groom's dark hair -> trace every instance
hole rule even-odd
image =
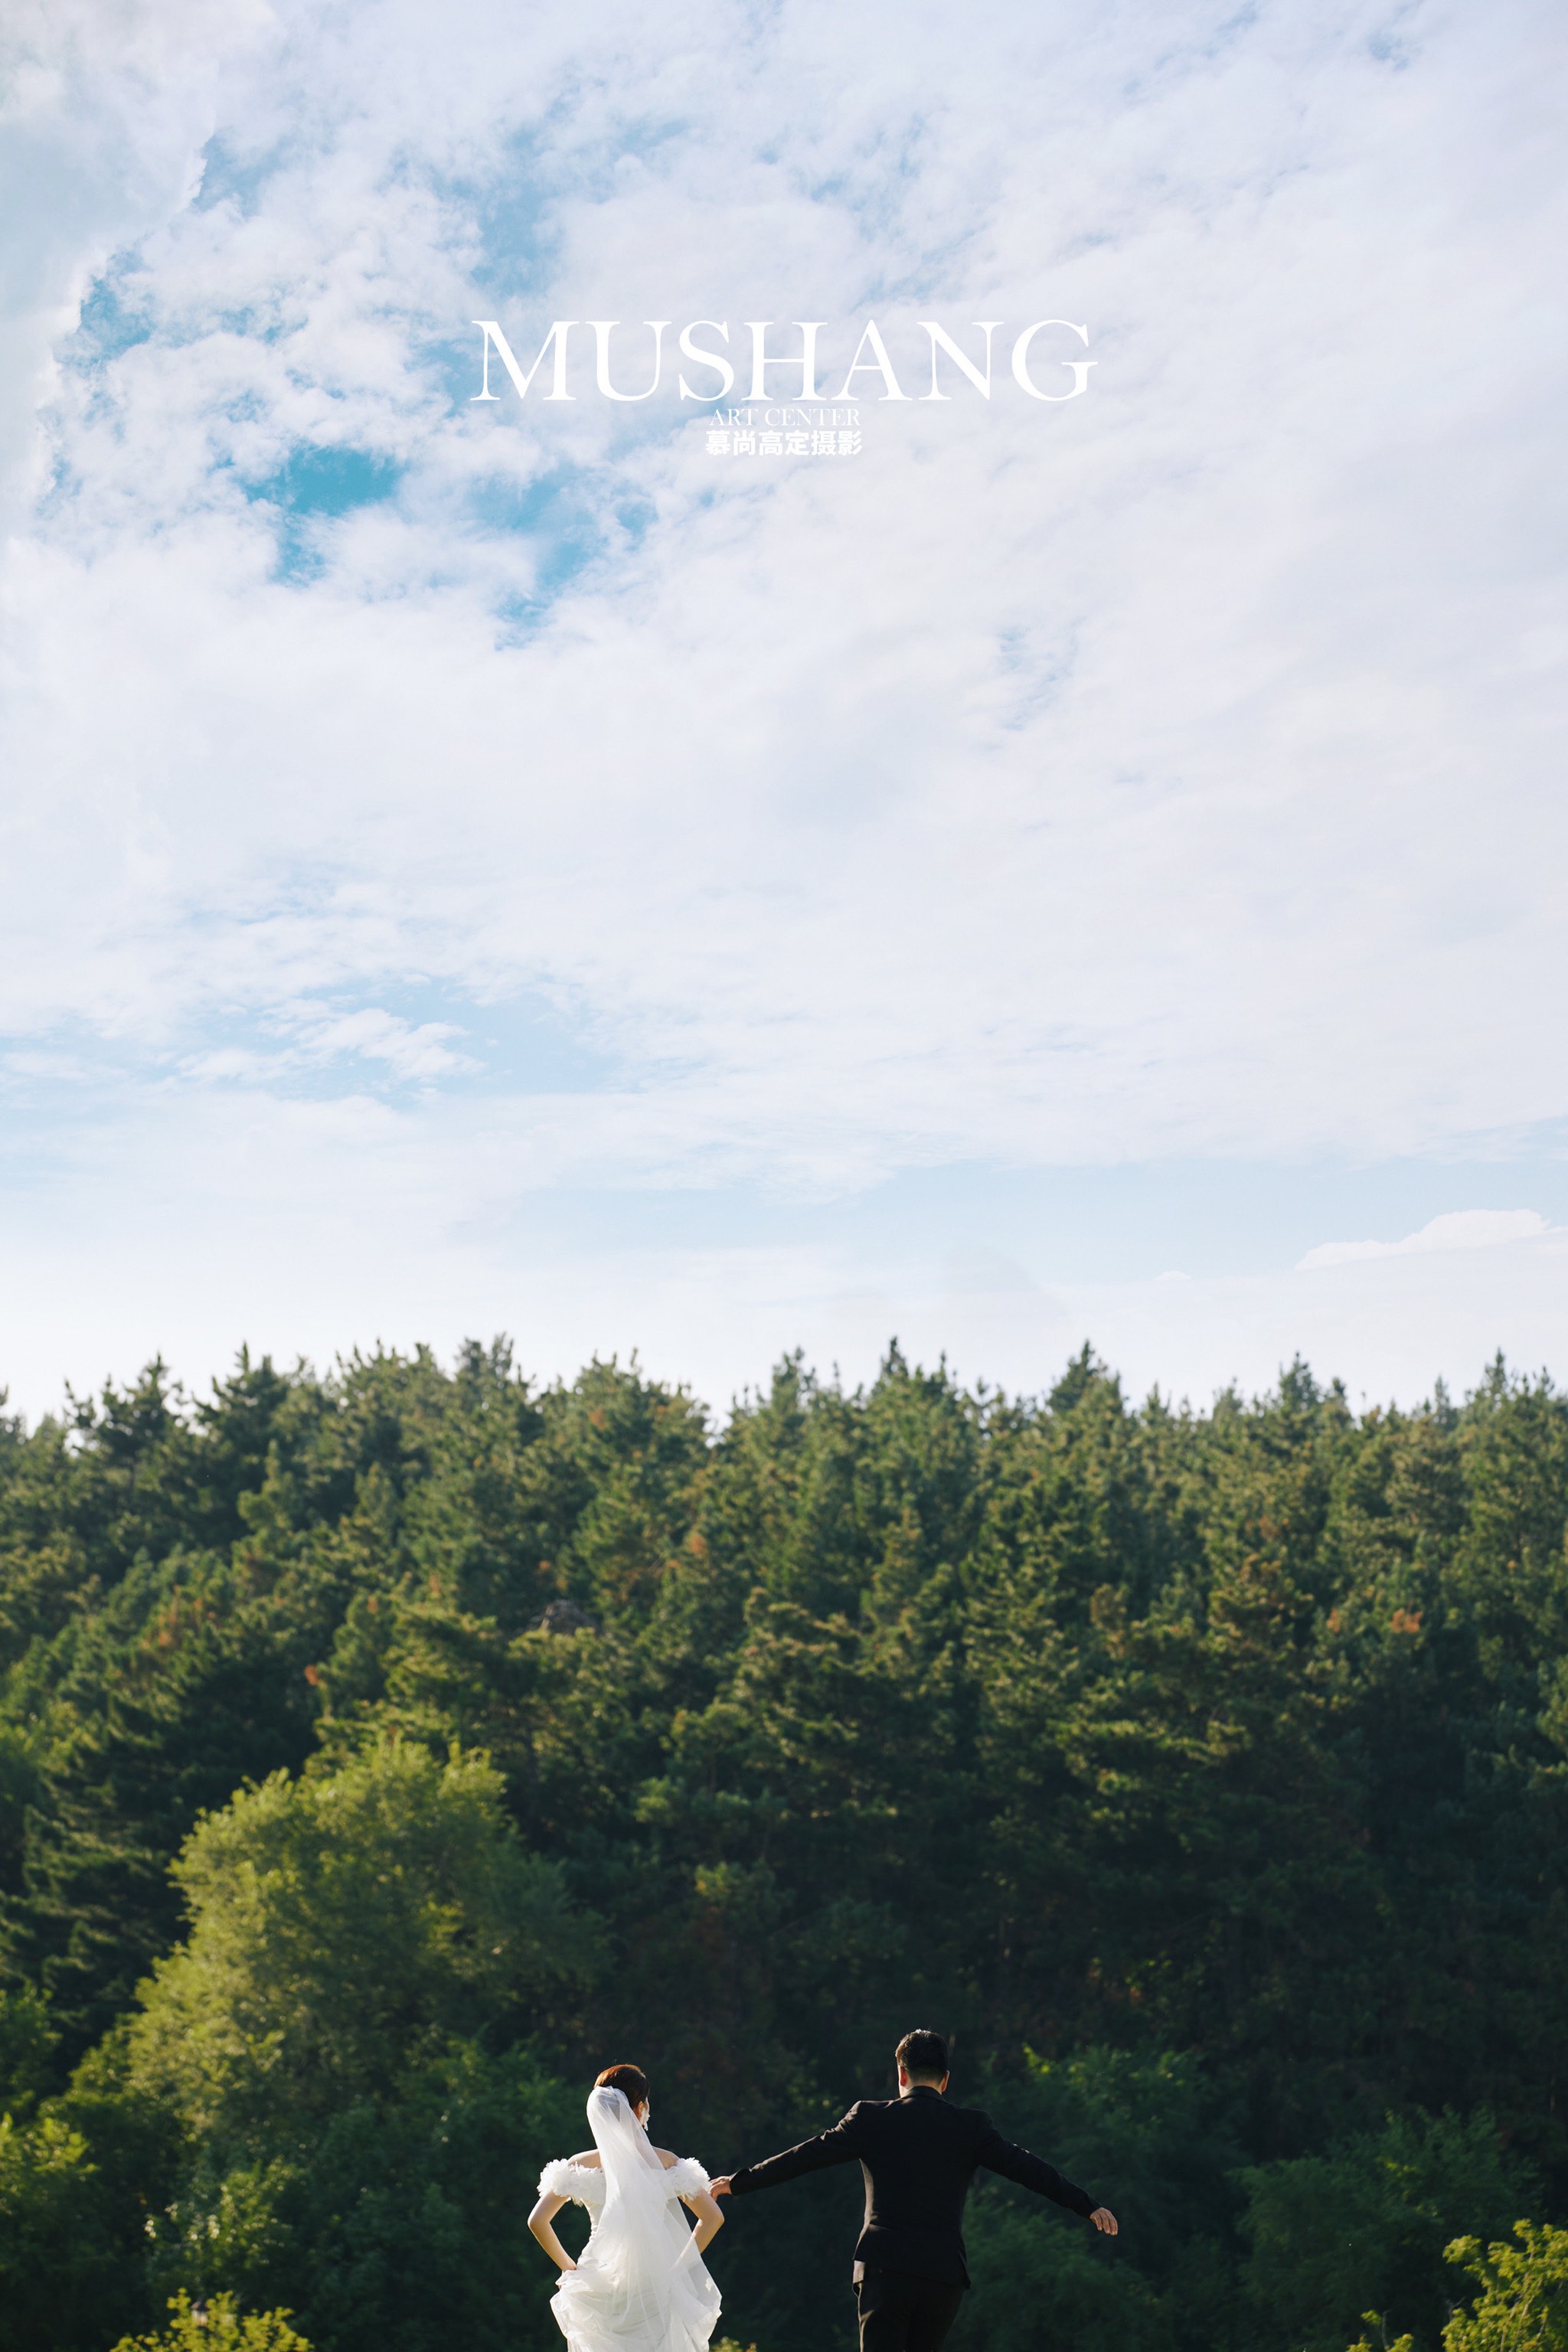
[[[950,2071],[947,2046],[943,2038],[932,2030],[918,2029],[906,2034],[897,2046],[895,2055],[898,2065],[910,2080],[940,2081]]]
[[[640,2068],[630,2064],[616,2064],[603,2070],[596,2078],[595,2087],[606,2087],[622,2091],[634,2109],[641,2105],[649,2095],[648,2079]]]

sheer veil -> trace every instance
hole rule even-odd
[[[557,2298],[562,2324],[572,2343],[593,2352],[700,2352],[708,2343],[719,2309],[718,2291],[700,2260],[668,2174],[623,2091],[596,2087],[587,2101],[587,2115],[606,2184],[604,2208],[577,2271],[563,2275]]]

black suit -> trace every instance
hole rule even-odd
[[[1094,2201],[1042,2159],[1003,2138],[985,2114],[951,2105],[934,2087],[916,2086],[897,2101],[859,2103],[825,2134],[732,2175],[731,2192],[738,2197],[835,2165],[859,2160],[866,2186],[865,2220],[854,2255],[864,2352],[936,2352],[969,2282],[962,2231],[963,2203],[975,2169],[983,2165],[1088,2219]]]

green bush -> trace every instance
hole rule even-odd
[[[269,2158],[222,2159],[207,2147],[167,2210],[156,2217],[152,2264],[157,2279],[197,2292],[226,2288],[255,2306],[288,2301],[311,2340],[340,2352],[422,2352],[422,2347],[460,2341],[468,2352],[512,2352],[520,2343],[549,2344],[554,2327],[546,2309],[554,2276],[525,2227],[542,2158],[583,2143],[582,2099],[550,2079],[524,2048],[497,2057],[465,2042],[410,2071],[385,2099],[353,2104],[307,2142],[285,2142]]]
[[[1456,2313],[1444,2331],[1445,2352],[1568,2352],[1568,2231],[1521,2219],[1513,2225],[1519,2246],[1494,2242],[1484,2253],[1476,2237],[1461,2238],[1447,2250],[1449,2262],[1461,2265],[1483,2289],[1471,2312]]]
[[[179,2141],[173,2117],[118,2080],[114,2037],[79,2067],[66,2095],[42,2103],[27,2122],[9,2114],[0,2120],[0,2307],[5,2311],[6,2352],[100,2352],[105,2342],[152,2315],[144,2273],[149,2222],[172,2178]]]
[[[187,1938],[153,1969],[130,2036],[132,2078],[172,2101],[193,2131],[270,2141],[283,2129],[313,2130],[363,2099],[387,2095],[422,2046],[532,2021],[540,1998],[579,1974],[594,1949],[591,1927],[568,1902],[558,1867],[526,1854],[505,1819],[500,1778],[481,1759],[455,1757],[443,1766],[417,1745],[380,1743],[334,1773],[291,1779],[280,1772],[198,1822],[174,1867],[192,1916]]]
[[[169,2307],[174,2315],[171,2326],[156,2334],[122,2338],[113,2352],[312,2352],[309,2341],[291,2327],[287,2309],[241,2315],[229,2295],[218,2295],[207,2305],[195,2305],[183,2293],[171,2299]]]
[[[0,2120],[0,2304],[5,2308],[8,2339],[37,2352],[84,2343],[101,2319],[112,2326],[115,2249],[98,2226],[100,2180],[84,2138],[53,2116],[22,2127],[8,2116]]]
[[[0,1990],[0,2113],[25,2121],[51,2084],[53,2057],[57,2043],[46,2003],[31,1987],[24,1986]]]
[[[1453,2298],[1444,2251],[1458,2231],[1502,2229],[1537,2187],[1529,2167],[1502,2150],[1491,2116],[1480,2111],[1468,2119],[1389,2116],[1380,2132],[1354,2136],[1323,2156],[1298,2158],[1245,2170],[1239,2178],[1247,2200],[1241,2225],[1248,2248],[1241,2282],[1259,2344],[1287,2346],[1296,2352],[1339,2352],[1370,2305],[1422,2352],[1435,2352]]]
[[[437,1761],[417,1745],[380,1742],[331,1773],[273,1779],[199,1823],[177,1865],[192,1916],[187,1940],[156,1969],[126,2035],[132,2080],[183,2116],[191,2151],[181,2180],[147,2228],[151,2276],[163,2287],[297,2308],[307,2333],[336,2352],[410,2352],[456,2336],[477,2352],[503,2352],[548,2321],[549,2273],[525,2227],[541,2159],[582,2141],[582,2106],[541,2068],[526,2042],[502,2048],[583,1966],[593,1949],[594,1925],[568,1903],[558,1870],[526,1854],[500,1807],[498,1777],[477,1758]]]
[[[1216,2337],[1225,2294],[1225,2235],[1236,2198],[1228,2177],[1239,2159],[1222,2101],[1192,2054],[1122,2052],[1098,2046],[1052,2063],[1030,2055],[1023,2080],[995,2084],[984,2098],[1004,2134],[1029,2146],[1116,2212],[1123,2233],[1113,2242],[1032,2195],[986,2174],[980,2175],[965,2227],[973,2284],[954,2329],[957,2351],[1031,2352],[1059,2346],[1067,2352],[1172,2352],[1185,2345],[1207,2352]]]

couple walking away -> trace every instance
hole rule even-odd
[[[831,2129],[788,2150],[711,2181],[699,2162],[655,2147],[647,2135],[650,2108],[647,2076],[629,2064],[605,2070],[587,2101],[595,2150],[545,2166],[529,2227],[563,2273],[552,2305],[571,2352],[705,2352],[720,2312],[720,2294],[700,2257],[725,2220],[717,2200],[743,2196],[823,2168],[858,2159],[866,2184],[865,2217],[853,2266],[862,2352],[939,2352],[969,2282],[960,2223],[973,2170],[983,2166],[1039,2193],[1115,2236],[1117,2220],[1041,2158],[1004,2139],[986,2115],[947,2103],[948,2054],[942,2036],[924,2030],[908,2033],[897,2047],[899,2098],[858,2103]],[[553,2218],[568,2200],[583,2204],[594,2218],[589,2242],[575,2263],[554,2235]],[[694,2231],[679,2215],[682,2201],[697,2215]]]

